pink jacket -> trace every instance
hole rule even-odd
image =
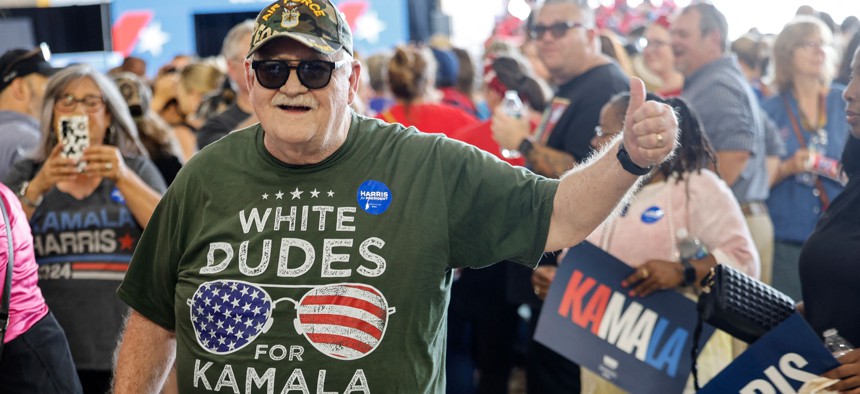
[[[9,342],[28,330],[48,313],[48,308],[37,284],[38,274],[38,268],[34,254],[31,230],[25,214],[16,195],[4,185],[0,183],[0,200],[5,206],[11,223],[15,262],[13,268],[13,276],[11,290],[10,315],[8,329],[4,339],[4,344]],[[0,294],[4,291],[6,270],[8,258],[7,229],[5,223],[0,215],[0,274]]]
[[[703,170],[699,173],[686,174],[683,181],[679,183],[673,178],[667,181],[646,185],[636,193],[632,202],[623,215],[609,218],[587,237],[588,241],[603,249],[633,267],[639,266],[650,260],[680,261],[677,246],[676,235],[679,228],[686,228],[689,234],[696,237],[704,244],[719,263],[729,265],[758,279],[760,271],[760,259],[738,203],[728,186],[711,171]],[[689,181],[689,201],[687,195]]]

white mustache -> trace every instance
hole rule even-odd
[[[314,98],[309,95],[305,95],[290,97],[282,93],[278,93],[272,98],[271,103],[274,106],[284,106],[307,107],[313,109],[317,109],[318,103]]]

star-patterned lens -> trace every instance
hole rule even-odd
[[[220,355],[232,353],[251,343],[260,333],[267,332],[271,325],[272,301],[268,294],[257,286],[246,282],[221,280],[205,283],[199,287],[189,302],[191,318],[198,343],[207,351]]]

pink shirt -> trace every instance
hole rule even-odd
[[[4,339],[4,344],[9,342],[28,330],[48,313],[48,308],[37,284],[38,274],[38,268],[34,254],[31,230],[20,202],[15,194],[4,185],[0,183],[0,201],[5,205],[11,224],[15,262],[14,261],[10,303],[10,315],[8,329]],[[8,256],[7,229],[5,223],[0,215],[0,295],[4,290]]]
[[[586,239],[634,268],[650,260],[680,261],[676,243],[677,230],[683,228],[702,242],[719,263],[729,265],[758,279],[760,267],[759,257],[740,207],[729,187],[711,171],[702,170],[701,174],[685,174],[685,181],[677,183],[675,178],[662,182],[645,185],[635,195],[630,205],[623,216],[607,220]],[[689,200],[687,190],[687,182],[689,182]]]

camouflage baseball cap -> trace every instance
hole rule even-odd
[[[246,57],[251,57],[259,48],[275,38],[286,37],[293,39],[308,47],[325,54],[332,54],[342,48],[351,55],[353,54],[353,43],[350,29],[344,18],[343,14],[328,0],[278,0],[263,9],[257,17],[249,51]]]

